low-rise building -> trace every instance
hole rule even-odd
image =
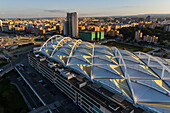
[[[83,31],[79,32],[79,38],[84,40],[93,41],[98,41],[104,39],[104,31]]]
[[[142,37],[143,33],[139,30],[135,32],[135,40],[140,41],[142,40]]]
[[[169,31],[170,33],[170,24],[165,24],[164,26],[164,30],[167,31]]]
[[[158,37],[154,36],[150,36],[148,35],[143,37],[143,41],[156,43],[158,42]]]

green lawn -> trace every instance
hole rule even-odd
[[[27,113],[29,110],[21,95],[18,90],[15,86],[10,84],[10,80],[6,78],[5,78],[1,81],[0,82],[0,113]]]
[[[123,49],[136,52],[136,51],[147,52],[153,50],[152,48],[146,48],[132,45],[126,44],[121,43],[112,41],[113,42],[108,42],[102,45],[110,46],[114,46],[120,49]]]
[[[3,52],[3,50],[1,50],[0,53],[1,55]]]
[[[2,58],[0,58],[0,67],[4,66],[4,65],[8,64],[7,60]]]
[[[20,39],[20,42],[31,42],[31,39]]]
[[[41,41],[46,41],[48,39],[46,38],[35,38],[34,41],[38,41],[36,42]]]

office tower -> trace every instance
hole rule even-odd
[[[76,12],[72,12],[74,13],[67,13],[67,21],[65,22],[63,28],[64,26],[64,32],[63,30],[64,34],[64,35],[68,35],[72,37],[78,37],[78,13]]]
[[[2,20],[0,20],[0,31],[4,31],[2,29]]]
[[[64,36],[68,35],[68,29],[67,25],[68,27],[67,22],[66,20],[63,24],[63,35],[66,35]]]

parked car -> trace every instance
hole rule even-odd
[[[22,64],[19,65],[22,67],[24,67],[24,65]]]
[[[0,72],[4,71],[2,70],[4,69],[0,69]]]

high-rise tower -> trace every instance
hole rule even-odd
[[[71,13],[67,13],[67,18],[65,19],[67,19],[65,23],[64,24],[64,35],[68,35],[72,37],[78,37],[78,13],[77,12],[73,12]]]
[[[0,31],[2,31],[2,20],[0,20]]]

